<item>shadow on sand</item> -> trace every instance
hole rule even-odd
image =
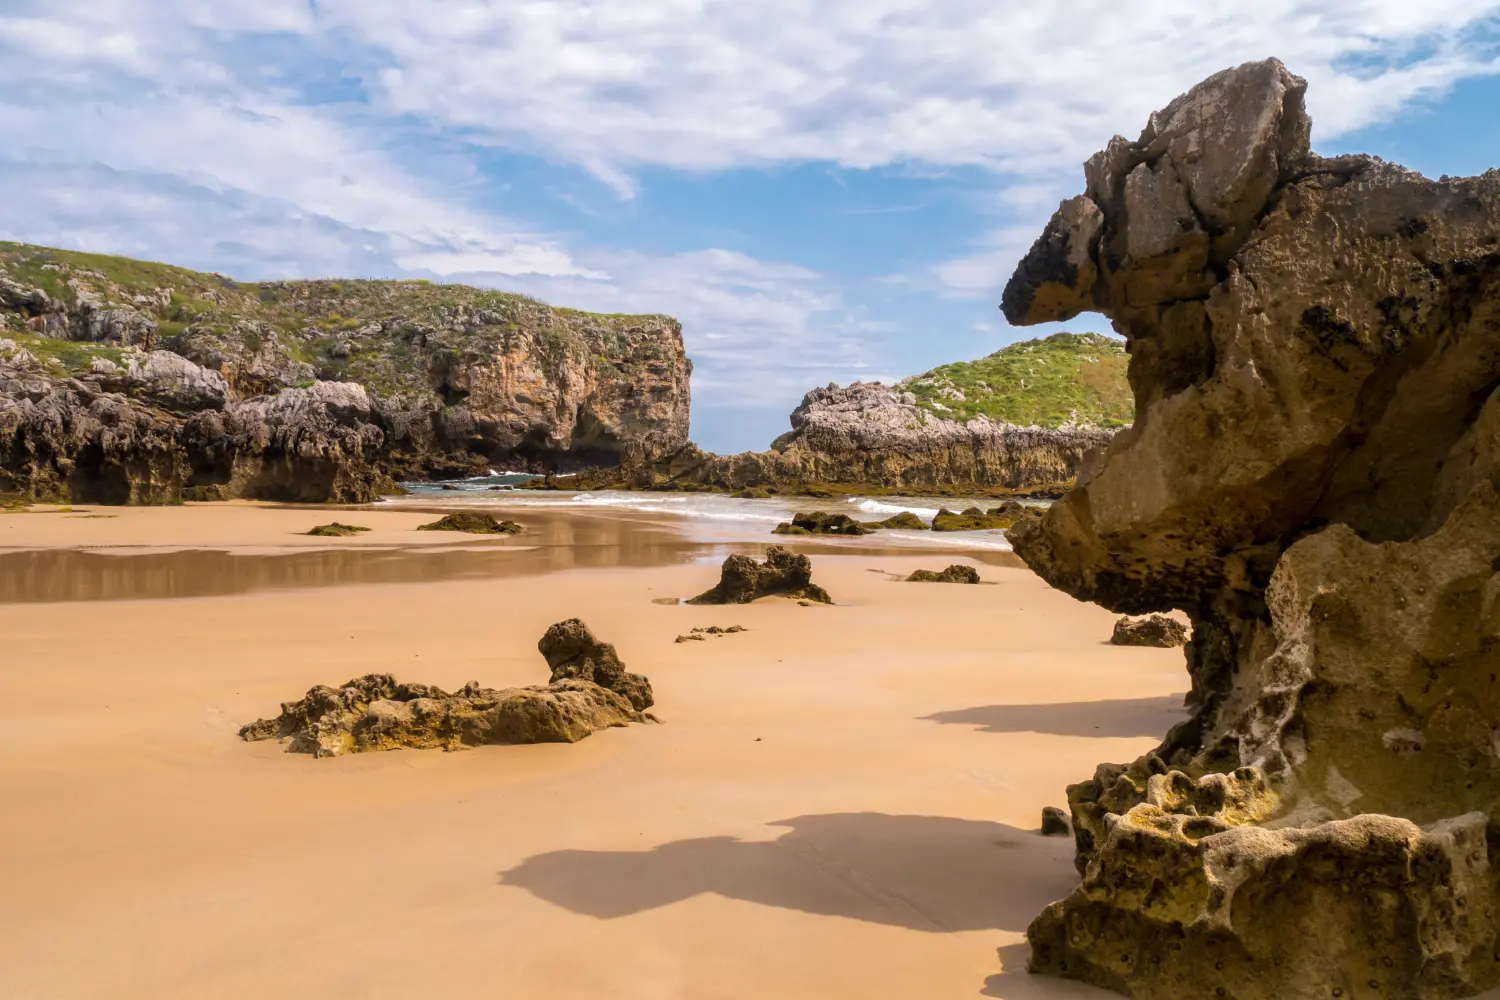
[[[563,850],[532,856],[499,877],[500,884],[517,887],[573,912],[604,919],[617,918],[668,905],[704,893],[821,915],[838,916],[935,933],[975,930],[1022,930],[1046,904],[1067,894],[1077,882],[1071,841],[1046,838],[997,823],[929,816],[855,813],[804,816],[771,824],[791,831],[770,842],[745,841],[726,836],[672,842],[646,851]]]
[[[1021,705],[992,705],[942,712],[922,717],[922,721],[971,726],[990,733],[1016,733],[1027,732],[1070,737],[1146,737],[1161,738],[1174,725],[1186,717],[1182,694],[1158,697],[1123,700]]]

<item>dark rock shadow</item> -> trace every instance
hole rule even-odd
[[[1150,698],[1104,701],[1024,705],[990,705],[937,713],[921,719],[945,724],[968,725],[990,733],[1032,732],[1051,735],[1077,737],[1163,737],[1172,727],[1187,716],[1182,694]]]
[[[1080,983],[1049,976],[1032,975],[1026,970],[1031,948],[1023,942],[998,948],[996,953],[1003,971],[987,977],[979,996],[1001,1000],[1113,1000],[1117,1000],[1120,995]]]
[[[606,920],[654,909],[706,893],[815,914],[845,917],[935,933],[971,930],[1022,930],[1048,903],[1069,893],[1077,882],[1071,840],[1046,838],[997,823],[929,816],[857,813],[805,816],[774,823],[791,831],[772,842],[749,842],[726,836],[672,842],[643,852],[563,850],[532,856],[498,877],[502,885],[517,887],[573,912]]]

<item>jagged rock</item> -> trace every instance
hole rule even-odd
[[[328,524],[316,526],[306,533],[311,536],[326,537],[347,537],[370,531],[368,527],[349,525],[337,522],[333,522]]]
[[[907,582],[929,582],[971,584],[981,583],[978,571],[972,567],[955,563],[942,571],[919,570],[915,571],[907,578]]]
[[[871,530],[846,514],[833,514],[817,511],[809,513],[795,513],[791,522],[779,525],[772,533],[780,534],[870,535]]]
[[[525,529],[517,523],[509,520],[499,520],[488,514],[468,512],[461,512],[447,515],[434,522],[419,526],[417,530],[430,531],[451,531],[478,534],[493,534],[510,535],[522,533]]]
[[[880,522],[882,527],[890,529],[915,530],[928,530],[928,525],[921,520],[917,515],[909,511],[903,511]]]
[[[1105,313],[1129,342],[1137,421],[1081,472],[1077,488],[1038,520],[1019,521],[1008,534],[1018,554],[1052,586],[1126,614],[1186,610],[1194,631],[1187,649],[1191,717],[1171,730],[1157,752],[1128,765],[1109,764],[1068,791],[1084,884],[1032,924],[1033,968],[1086,980],[1142,1000],[1212,996],[1301,1000],[1339,995],[1448,1000],[1500,984],[1500,920],[1492,855],[1500,793],[1500,642],[1500,497],[1500,172],[1434,181],[1371,157],[1311,155],[1302,81],[1272,59],[1220,73],[1153,116],[1138,142],[1117,138],[1086,165],[1086,193],[1064,203],[1005,288],[1003,310],[1012,324],[1059,321],[1088,308]]]
[[[823,588],[811,582],[811,561],[806,555],[794,554],[779,546],[770,546],[766,552],[766,562],[758,564],[750,556],[732,555],[724,561],[719,584],[710,590],[688,601],[689,604],[724,604],[747,603],[766,596],[781,596],[808,602],[833,603]]]
[[[736,625],[727,627],[712,626],[706,627],[695,627],[691,630],[693,634],[702,635],[711,635],[718,636],[741,633],[748,630],[743,626]]]
[[[684,635],[678,635],[674,641],[675,643],[679,644],[691,641],[706,641],[706,636],[699,634],[686,634]]]
[[[410,747],[455,750],[481,745],[578,741],[602,729],[650,720],[622,695],[585,680],[562,680],[543,687],[489,689],[472,682],[453,694],[429,685],[399,683],[389,674],[372,674],[351,680],[338,688],[323,686],[311,688],[303,699],[283,704],[278,718],[257,720],[239,730],[246,741],[277,739],[288,743],[287,752],[306,752],[318,757]]]
[[[958,514],[946,509],[941,509],[934,517],[931,527],[932,531],[963,531],[1003,529],[1011,526],[1014,519],[1000,515],[991,515],[977,507],[971,507]]]
[[[548,307],[524,297],[459,286],[400,281],[276,282],[254,285],[162,265],[10,244],[0,249],[0,336],[18,339],[0,364],[0,488],[39,498],[112,503],[153,503],[237,497],[298,501],[368,502],[393,489],[395,478],[462,477],[498,467],[546,470],[657,460],[687,443],[690,372],[677,322],[663,316],[601,316]]]
[[[1069,836],[1072,832],[1072,825],[1067,811],[1055,806],[1045,806],[1042,811],[1040,833],[1044,836]]]
[[[642,711],[655,704],[650,683],[644,676],[626,671],[612,644],[598,641],[584,623],[576,618],[552,625],[539,642],[538,647],[552,671],[551,682],[573,679],[588,681],[622,695],[638,710]]]
[[[1182,646],[1188,641],[1188,630],[1182,623],[1165,615],[1154,614],[1139,618],[1124,616],[1117,620],[1110,641],[1114,645],[1145,646],[1167,648]]]
[[[248,741],[276,739],[289,743],[287,752],[306,752],[318,757],[405,747],[459,749],[480,745],[578,741],[601,729],[657,720],[643,711],[653,705],[650,683],[644,676],[625,672],[612,645],[599,642],[579,619],[553,624],[537,645],[552,672],[548,685],[490,690],[472,682],[453,694],[429,685],[399,683],[389,674],[370,674],[335,688],[320,685],[309,690],[305,698],[284,704],[277,719],[262,719],[241,728],[239,736]]]

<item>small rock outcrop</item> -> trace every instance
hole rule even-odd
[[[791,522],[779,524],[772,533],[788,535],[802,534],[843,535],[858,536],[872,533],[872,529],[863,525],[846,514],[833,514],[818,511],[809,513],[795,513]]]
[[[1068,811],[1055,806],[1045,806],[1042,811],[1040,833],[1044,836],[1070,836],[1072,832],[1072,826]]]
[[[242,726],[239,736],[248,741],[276,739],[286,743],[288,752],[304,752],[319,757],[411,747],[456,750],[480,745],[575,742],[606,728],[656,720],[643,711],[651,705],[650,686],[643,676],[624,673],[612,646],[598,642],[577,619],[554,625],[541,642],[554,675],[546,686],[489,689],[472,682],[454,693],[430,685],[401,683],[388,674],[372,674],[350,680],[338,688],[320,685],[309,690],[304,698],[283,704],[280,716]]]
[[[954,564],[941,571],[919,570],[915,571],[907,578],[907,582],[926,582],[972,584],[977,584],[981,582],[978,571],[973,567],[960,564]]]
[[[1005,288],[1002,309],[1013,324],[1063,321],[1086,309],[1104,313],[1128,340],[1136,416],[1043,518],[1019,523],[1008,532],[1017,553],[1052,586],[1124,614],[1186,611],[1194,633],[1186,648],[1190,717],[1170,730],[1157,751],[1129,764],[1106,764],[1068,790],[1082,885],[1031,924],[1032,970],[1081,979],[1141,1000],[1363,997],[1451,1000],[1500,984],[1500,736],[1500,320],[1500,172],[1435,181],[1372,157],[1312,155],[1304,82],[1270,59],[1217,74],[1152,116],[1138,141],[1116,138],[1085,165],[1086,192],[1063,203]]]
[[[1025,505],[1015,501],[1011,501],[987,511],[977,507],[971,507],[958,514],[943,508],[934,517],[931,527],[934,531],[1006,530],[1019,521],[1031,518],[1040,518],[1043,514],[1043,508]]]
[[[928,530],[929,526],[915,514],[909,511],[904,511],[880,521],[882,528],[904,530]]]
[[[316,526],[306,533],[311,536],[322,537],[345,537],[356,536],[372,529],[362,526],[349,525],[338,522],[332,522],[328,524]]]
[[[641,675],[626,671],[613,645],[598,641],[580,619],[570,619],[550,627],[537,646],[551,670],[551,683],[572,679],[591,682],[622,695],[640,712],[654,705],[653,692],[648,679]]]
[[[750,556],[734,555],[727,558],[722,567],[720,583],[712,589],[688,601],[689,604],[730,604],[749,603],[762,597],[778,596],[814,603],[831,604],[832,600],[823,588],[811,582],[811,562],[808,556],[791,552],[780,546],[770,546],[766,552],[766,562],[757,564]]]
[[[438,520],[419,526],[417,530],[428,531],[451,531],[475,534],[512,535],[522,533],[525,529],[515,521],[497,519],[491,515],[471,512],[460,512],[446,515]]]
[[[1110,642],[1115,645],[1169,648],[1183,646],[1188,642],[1188,630],[1184,624],[1166,615],[1154,614],[1138,618],[1129,616],[1120,617],[1114,626]]]

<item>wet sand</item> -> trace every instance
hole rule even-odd
[[[671,525],[634,525],[679,557],[474,575],[127,600],[62,600],[1,605],[0,789],[8,817],[0,827],[0,993],[17,998],[324,996],[526,998],[1083,998],[1109,994],[1024,974],[1026,922],[1075,883],[1070,842],[1037,835],[1039,812],[1103,760],[1127,760],[1150,748],[1180,714],[1181,652],[1107,646],[1113,615],[1050,590],[1025,570],[980,564],[986,586],[900,584],[889,577],[954,561],[931,553],[859,554],[862,541],[815,554],[815,577],[841,603],[820,608],[773,600],[731,609],[655,603],[707,589],[718,573]],[[536,642],[549,623],[579,615],[655,685],[663,725],[604,732],[575,745],[394,752],[319,760],[236,739],[236,729],[313,686],[376,670],[455,688],[471,678],[495,686],[545,681]],[[118,546],[248,553],[225,558],[281,558],[307,543],[281,536],[336,518],[377,528],[356,546],[472,550],[494,561],[528,558],[526,540],[404,542],[416,512],[337,512],[211,504],[87,521],[23,514],[5,539],[14,556],[48,546],[92,546],[97,559],[131,559]],[[674,636],[710,624],[748,626],[748,633],[675,645]]]

